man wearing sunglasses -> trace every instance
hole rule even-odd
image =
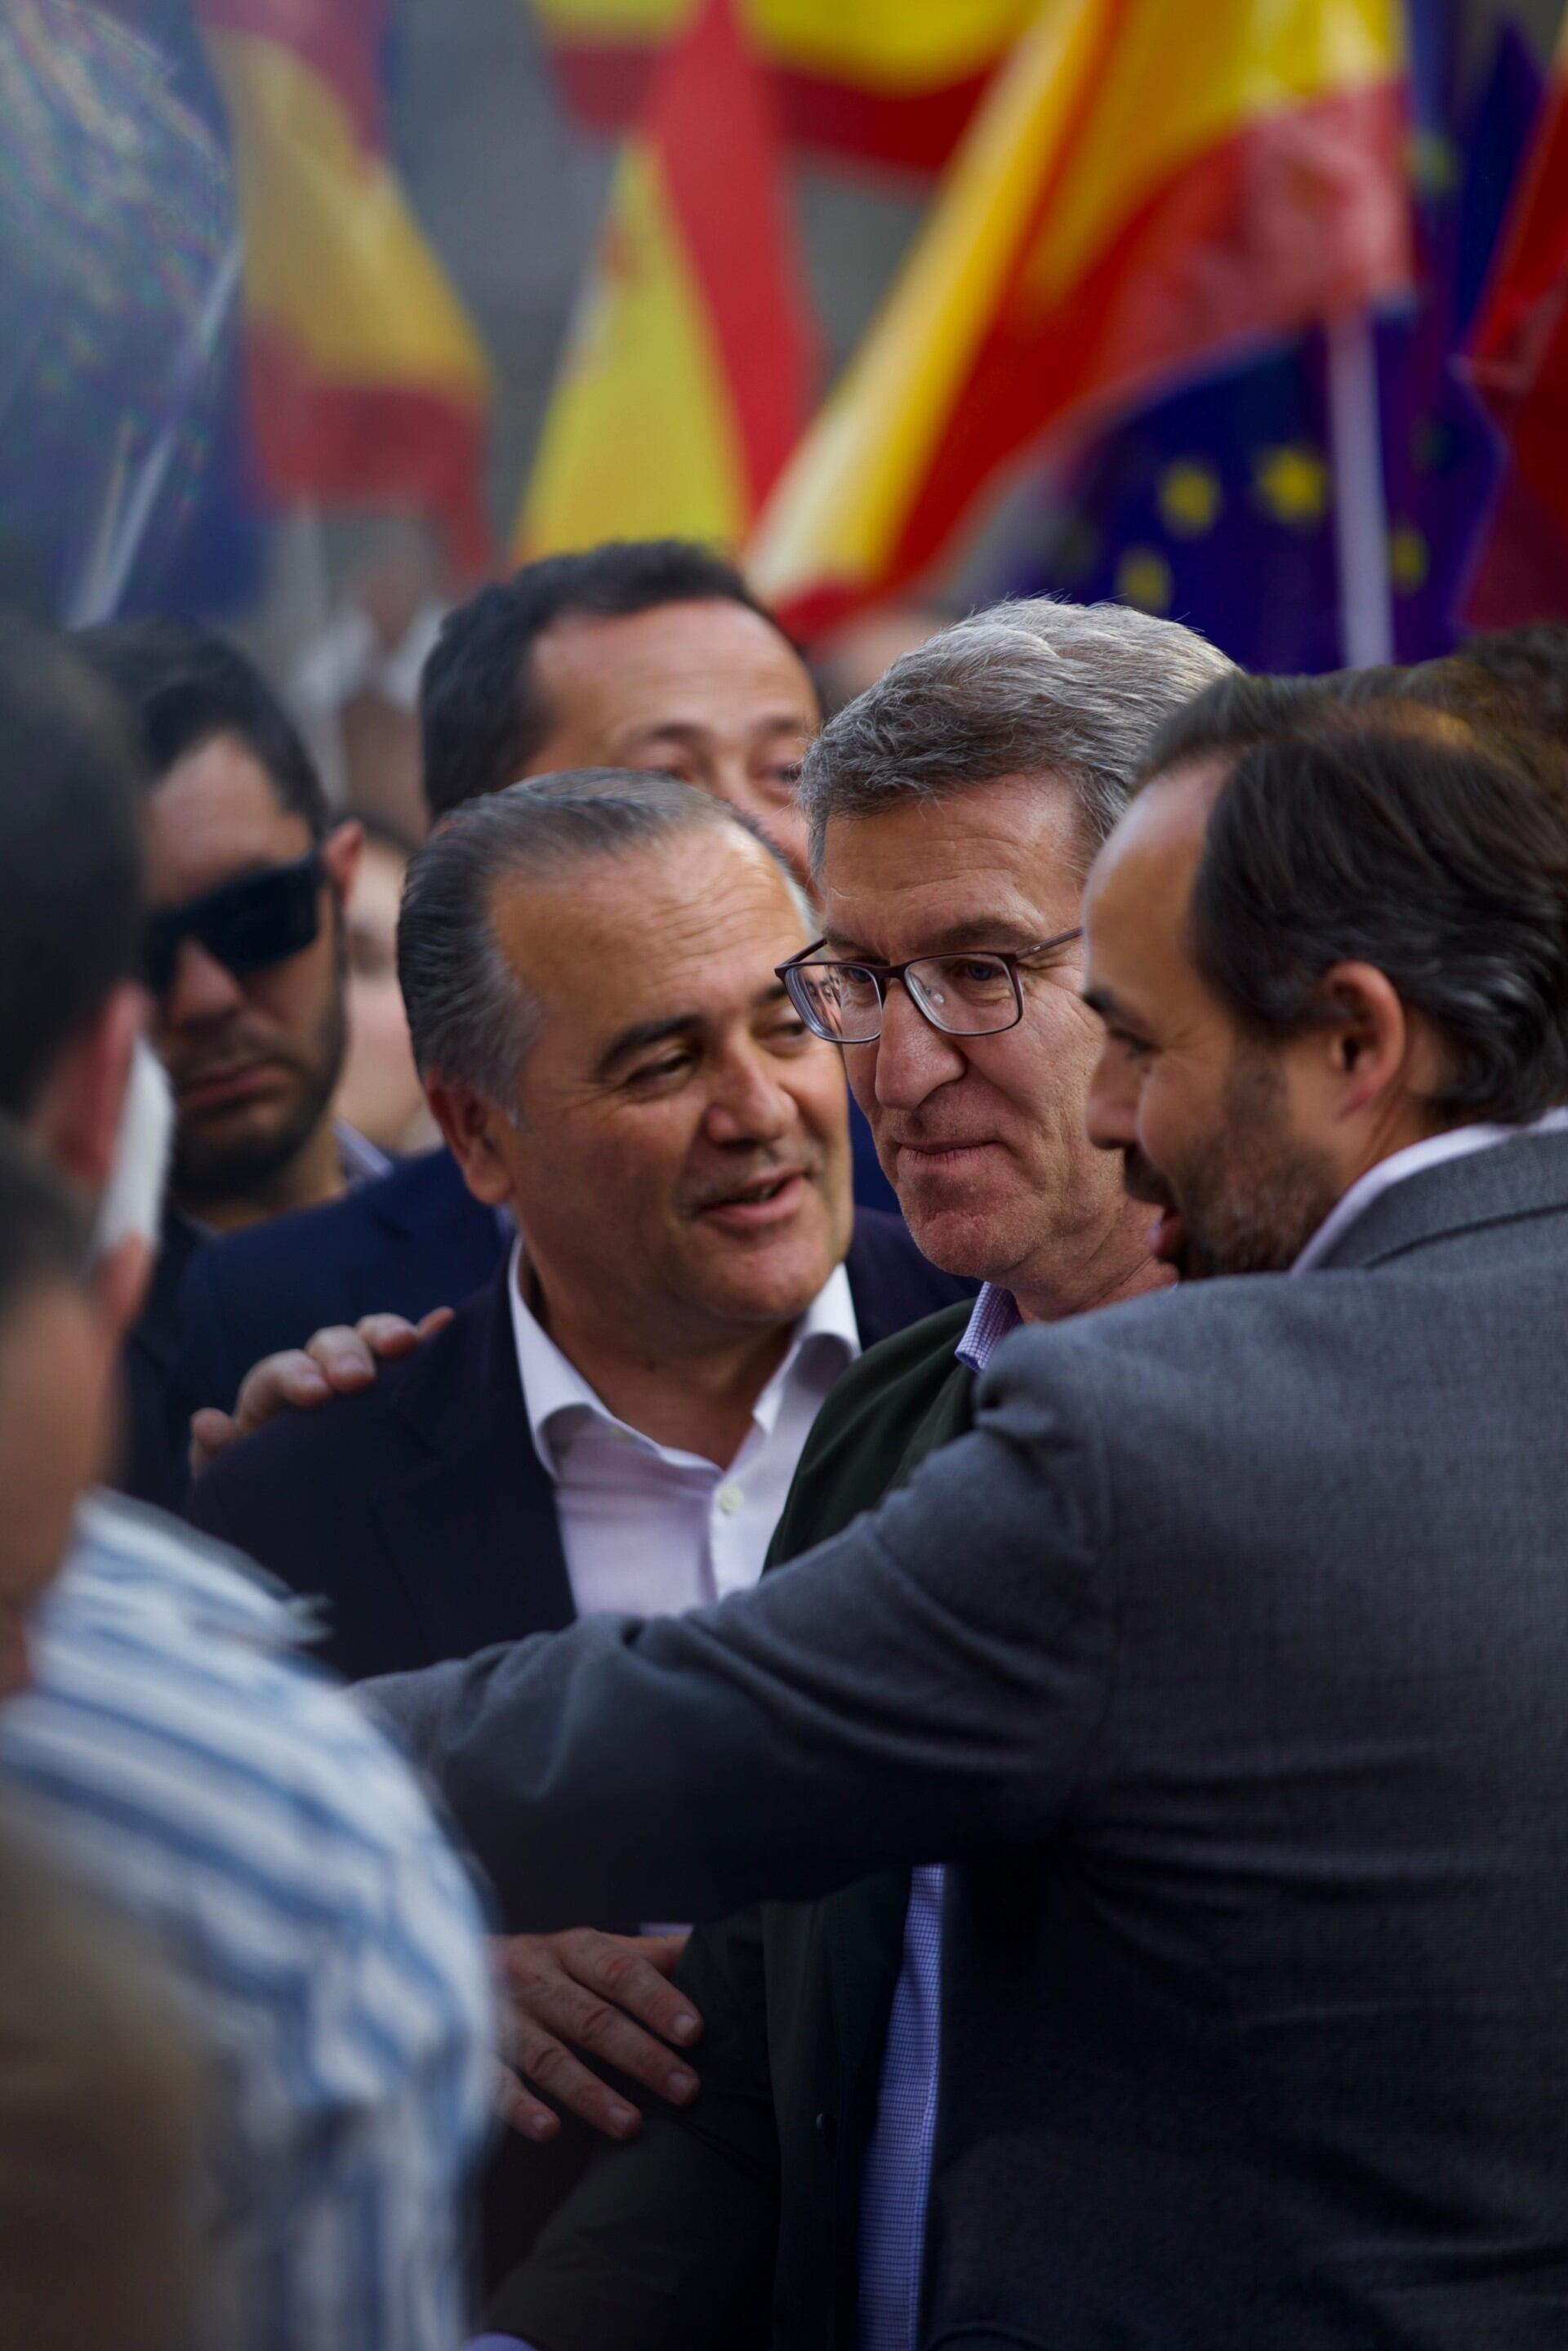
[[[297,731],[252,664],[224,640],[187,623],[150,620],[85,632],[78,645],[126,706],[145,764],[149,906],[142,935],[141,976],[155,1005],[151,1034],[176,1092],[177,1128],[158,1280],[127,1353],[133,1426],[124,1486],[142,1499],[173,1505],[183,1489],[184,1413],[172,1403],[169,1378],[182,1336],[178,1296],[185,1270],[205,1238],[331,1200],[387,1165],[383,1156],[330,1116],[345,1047],[343,910],[361,848],[358,824],[331,825],[319,776]]]

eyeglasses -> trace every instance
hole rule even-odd
[[[320,932],[320,888],[324,876],[319,853],[314,851],[298,861],[232,882],[183,905],[153,914],[143,924],[141,946],[141,976],[153,995],[162,996],[172,985],[183,941],[193,938],[230,973],[238,976],[283,961],[312,945]]]
[[[1018,967],[1082,937],[1080,926],[1022,951],[977,950],[924,956],[895,965],[819,958],[821,940],[775,969],[803,1023],[818,1037],[841,1045],[872,1043],[880,1038],[888,987],[901,980],[913,1004],[932,1027],[949,1035],[977,1036],[1002,1032],[1019,1023],[1024,1009]]]

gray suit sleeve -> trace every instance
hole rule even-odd
[[[911,1482],[836,1539],[716,1607],[654,1621],[602,1617],[421,1674],[365,1684],[366,1693],[434,1773],[517,1928],[550,1929],[596,1916],[717,1917],[756,1898],[808,1899],[889,1864],[943,1860],[978,1844],[1036,1841],[1051,1828],[1103,1703],[1113,1641],[1114,1607],[1103,1462],[1095,1424],[1024,1342],[1005,1350],[981,1393],[977,1428],[926,1463]]]

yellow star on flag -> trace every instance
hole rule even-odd
[[[1202,537],[1213,528],[1224,504],[1221,485],[1213,468],[1198,460],[1184,459],[1172,462],[1161,475],[1157,489],[1157,501],[1162,520],[1173,536],[1183,538]]]
[[[1311,528],[1322,519],[1328,505],[1329,472],[1322,456],[1306,444],[1291,444],[1263,448],[1255,453],[1253,490],[1256,502],[1271,519],[1294,528]]]

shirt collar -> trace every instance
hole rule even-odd
[[[988,1281],[983,1285],[956,1352],[957,1360],[977,1373],[984,1373],[995,1350],[1010,1332],[1021,1326],[1022,1318],[1012,1292]]]
[[[683,1458],[617,1418],[544,1330],[524,1297],[522,1240],[518,1237],[508,1262],[507,1282],[518,1368],[531,1438],[539,1461],[553,1480],[560,1474],[553,1426],[562,1415],[585,1415],[634,1444],[670,1458]],[[862,1348],[846,1269],[841,1262],[798,1322],[784,1359],[758,1400],[753,1417],[767,1435],[776,1425],[788,1382],[807,1348],[831,1350],[842,1369],[858,1357]]]
[[[351,1191],[387,1174],[393,1163],[381,1148],[340,1118],[332,1123],[341,1170],[347,1187]]]
[[[1375,1164],[1347,1190],[1301,1252],[1291,1270],[1292,1275],[1311,1270],[1325,1259],[1346,1232],[1382,1194],[1399,1183],[1431,1167],[1531,1134],[1568,1130],[1568,1106],[1560,1106],[1527,1124],[1476,1123],[1451,1130],[1416,1143]]]

